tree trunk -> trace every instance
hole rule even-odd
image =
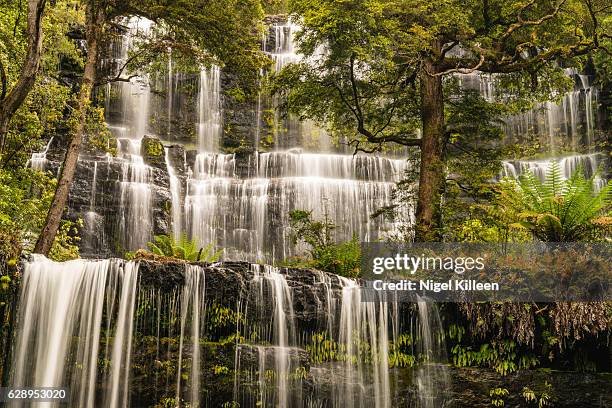
[[[27,25],[27,51],[26,58],[22,67],[20,75],[16,83],[8,94],[0,102],[0,157],[4,151],[9,123],[15,113],[23,103],[25,99],[34,85],[39,70],[42,53],[43,36],[42,29],[42,19],[46,4],[46,0],[28,0]],[[3,73],[3,88],[2,93],[6,92],[6,80]]]
[[[442,77],[431,75],[436,73],[436,68],[431,60],[427,59],[424,64],[420,79],[422,131],[421,150],[421,158],[418,197],[416,215],[415,241],[438,241],[441,237],[438,219],[441,196],[444,180],[444,165],[443,156],[444,134],[444,105],[442,83]]]
[[[58,230],[63,212],[66,205],[70,189],[76,169],[80,149],[84,135],[87,113],[91,100],[91,94],[96,75],[96,68],[99,42],[104,21],[102,8],[95,8],[88,4],[86,33],[87,47],[87,58],[82,81],[76,101],[77,105],[72,116],[70,138],[54,197],[47,215],[44,227],[35,245],[34,252],[47,255],[51,248]]]

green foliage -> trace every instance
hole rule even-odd
[[[74,28],[73,23],[82,21],[78,2],[71,0],[61,0],[56,2],[48,3],[43,21],[43,52],[40,73],[32,90],[10,122],[5,144],[0,147],[0,166],[7,168],[23,166],[29,157],[30,152],[40,150],[48,137],[65,127],[65,111],[72,94],[71,86],[62,78],[63,70],[68,62],[78,71],[82,64],[81,52],[74,41],[67,38],[66,33]],[[0,20],[0,60],[6,75],[8,93],[17,81],[26,55],[26,16],[27,2],[3,2]]]
[[[472,366],[493,368],[495,371],[504,376],[522,369],[528,369],[538,365],[539,361],[536,357],[526,353],[521,352],[517,347],[516,341],[511,340],[494,340],[489,343],[485,343],[479,346],[464,346],[457,344],[451,348],[453,364],[459,367],[468,367]]]
[[[362,340],[357,332],[351,341],[352,345],[353,354],[348,354],[346,345],[338,343],[330,337],[327,332],[313,334],[310,341],[306,346],[306,351],[312,364],[319,364],[327,362],[337,362],[337,361],[357,363],[361,362],[371,363],[387,357],[389,368],[400,367],[412,367],[418,362],[418,356],[413,355],[414,347],[414,342],[411,334],[404,333],[400,334],[394,342],[390,342],[387,355],[380,355],[378,351],[373,349],[368,341]]]
[[[593,179],[585,178],[581,169],[577,171],[567,180],[562,179],[559,164],[555,160],[547,172],[545,182],[540,182],[535,175],[529,172],[521,176],[519,180],[517,194],[509,196],[508,206],[516,216],[516,222],[510,225],[515,228],[522,228],[527,230],[540,240],[551,242],[570,242],[601,238],[610,227],[610,211],[612,204],[612,183],[608,183],[601,191],[595,193]]]
[[[492,389],[489,391],[489,395],[491,398],[491,405],[495,407],[503,407],[505,404],[504,397],[506,397],[509,393],[509,391],[505,388],[498,388],[500,387]]]
[[[528,406],[533,406],[541,408],[554,405],[555,398],[552,391],[552,384],[545,380],[545,384],[536,391],[535,391],[528,387],[523,387],[522,395]]]
[[[290,212],[290,224],[293,231],[291,236],[293,243],[304,242],[309,246],[308,252],[312,258],[307,260],[299,259],[285,261],[292,266],[299,266],[310,267],[348,277],[355,277],[359,275],[361,256],[360,242],[356,236],[346,242],[336,243],[334,231],[336,227],[329,219],[326,211],[323,220],[312,219],[312,211],[294,210]]]
[[[266,15],[270,15],[287,14],[288,10],[287,0],[262,0],[262,4],[264,11]]]
[[[241,88],[251,97],[256,95],[257,76],[266,59],[259,51],[260,29],[260,20],[264,16],[260,0],[222,0],[211,2],[184,0],[167,2],[160,6],[159,2],[152,0],[137,1],[127,0],[113,4],[114,14],[125,16],[142,16],[155,21],[156,25],[148,32],[139,34],[129,55],[130,61],[127,68],[130,72],[147,71],[154,75],[163,75],[167,73],[170,57],[175,70],[187,73],[196,73],[203,66],[214,64],[224,67],[225,71],[234,73]]]
[[[244,316],[239,312],[227,307],[224,307],[214,302],[207,310],[206,322],[207,328],[211,331],[224,328],[235,327],[244,321]]]
[[[110,153],[112,155],[116,155],[116,141],[105,122],[104,113],[104,109],[100,107],[90,106],[89,105],[86,117],[86,130],[88,145],[93,148],[98,150],[100,152]]]
[[[157,158],[163,158],[164,153],[164,149],[162,143],[158,139],[152,138],[143,138],[143,147],[145,151],[146,155]]]
[[[227,367],[226,366],[214,365],[212,368],[213,373],[218,376],[226,375],[230,373],[230,369]]]
[[[314,364],[319,364],[323,362],[336,361],[339,359],[339,344],[332,339],[330,339],[327,333],[317,333],[312,335],[310,344],[306,344],[306,350],[309,355],[310,361]]]
[[[477,66],[480,71],[498,74],[496,88],[503,93],[502,105],[497,108],[516,112],[530,107],[534,102],[555,99],[572,85],[557,64],[559,57],[569,66],[580,66],[582,61],[575,47],[595,47],[599,40],[604,41],[605,25],[592,26],[594,21],[610,24],[604,7],[588,10],[581,1],[566,1],[561,9],[556,11],[552,2],[540,0],[527,3],[519,0],[493,0],[485,2],[464,2],[457,0],[438,2],[379,0],[367,1],[293,0],[288,2],[290,11],[301,23],[303,30],[298,36],[299,51],[310,59],[306,62],[287,66],[275,82],[275,90],[288,96],[287,108],[301,115],[328,123],[351,138],[354,146],[369,148],[391,142],[402,143],[415,136],[415,131],[420,125],[422,100],[418,91],[424,61],[431,57],[438,73],[450,79],[450,75],[474,72],[468,68]],[[447,85],[445,102],[449,108],[453,105],[457,88]],[[487,121],[476,120],[468,123],[476,126]],[[326,53],[320,53],[321,46],[326,48]],[[547,53],[535,52],[546,48]],[[455,48],[446,48],[451,43]]]
[[[82,219],[75,222],[66,220],[62,220],[54,241],[54,243],[48,255],[49,258],[58,261],[66,261],[79,258],[79,250],[78,243],[81,239],[78,235],[78,228],[83,227]]]
[[[417,362],[417,357],[412,354],[414,344],[414,340],[412,334],[401,333],[395,341],[390,344],[389,351],[389,360],[388,358],[389,367],[413,367]]]
[[[30,251],[42,226],[55,189],[56,181],[46,174],[27,168],[7,170],[0,169],[0,251],[6,259],[16,259],[22,250]],[[49,255],[50,258],[58,261],[78,258],[77,235],[77,228],[81,226],[80,222],[62,221],[61,227]]]
[[[187,234],[182,234],[178,242],[170,235],[156,235],[153,242],[148,242],[147,245],[151,253],[157,255],[195,262],[216,262],[222,253],[221,250],[215,252],[212,242],[204,247],[199,247],[196,240],[192,240],[188,239]]]

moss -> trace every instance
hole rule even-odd
[[[234,99],[234,101],[238,103],[242,103],[246,102],[247,98],[246,94],[245,93],[242,89],[238,88],[231,88],[226,91],[225,94],[233,99]]]
[[[145,137],[142,141],[142,148],[144,149],[144,153],[148,156],[153,157],[162,157],[164,152],[163,146],[161,142],[157,139],[149,137]]]
[[[145,162],[151,166],[165,169],[165,156],[164,147],[160,140],[154,137],[146,136],[142,139],[141,152]]]

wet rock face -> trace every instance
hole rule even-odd
[[[251,151],[255,149],[252,144],[256,137],[257,128],[256,124],[257,114],[257,102],[253,96],[245,94],[243,80],[239,79],[238,74],[231,71],[231,67],[228,67],[221,72],[221,89],[223,94],[221,99],[223,122],[223,129],[221,137],[221,145],[224,150],[233,152],[239,150]],[[252,79],[257,80],[256,74]]]
[[[120,185],[124,175],[124,161],[117,158],[84,154],[80,156],[68,200],[68,210],[64,217],[73,220],[81,219],[84,224],[80,230],[81,242],[80,240],[81,256],[98,258],[102,257],[123,256],[126,250],[123,246],[121,215],[126,210],[121,201]],[[164,150],[158,139],[150,138],[146,141],[150,154],[144,157],[150,163],[151,215],[152,234],[168,234],[171,223],[170,217],[171,197],[169,189],[169,179],[164,160]],[[51,154],[46,169],[57,175],[62,154],[58,151]],[[161,162],[158,154],[161,148]]]

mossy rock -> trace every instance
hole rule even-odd
[[[162,143],[158,138],[151,136],[144,136],[142,140],[141,149],[141,154],[143,157],[145,163],[151,166],[160,168],[165,169],[165,156],[164,147]]]

